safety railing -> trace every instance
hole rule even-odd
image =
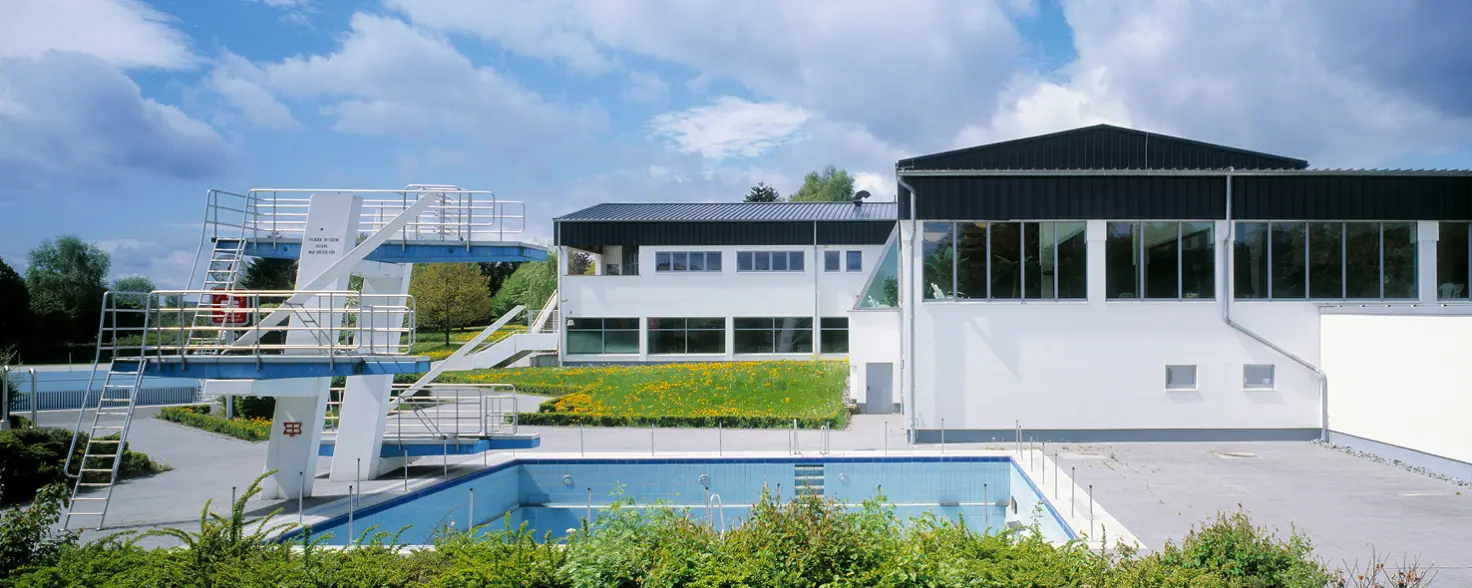
[[[515,238],[525,230],[525,203],[501,199],[490,191],[464,190],[451,186],[412,185],[403,190],[325,189],[254,189],[243,195],[216,190],[209,193],[205,220],[206,234],[216,239],[241,238],[254,241],[301,241],[306,228],[307,214],[313,194],[351,194],[361,196],[363,200],[355,232],[363,237],[379,231],[411,205],[423,198],[430,198],[435,201],[401,229],[392,234],[391,240],[401,242],[453,242],[462,244],[505,241],[507,237]]]
[[[150,292],[109,292],[105,295],[98,335],[98,358],[198,356],[207,355],[294,355],[298,356],[407,355],[415,340],[416,313],[413,296],[397,294],[363,294],[355,291],[195,290],[161,290]],[[278,313],[287,319],[278,324],[263,326],[263,318]],[[246,345],[231,343],[247,333],[255,333]],[[208,313],[210,320],[195,320],[202,313]]]
[[[408,440],[474,438],[516,433],[520,422],[515,385],[500,383],[478,384],[428,384],[407,398],[398,398],[410,384],[395,384],[393,394],[397,402],[391,403],[384,431],[385,440]],[[334,438],[340,424],[344,388],[334,388],[327,409],[325,428],[327,438]]]

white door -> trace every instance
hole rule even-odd
[[[866,388],[864,414],[885,414],[893,412],[894,401],[892,391],[893,363],[866,363]]]

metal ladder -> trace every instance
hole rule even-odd
[[[65,529],[73,516],[94,516],[98,518],[97,529],[102,529],[111,495],[122,463],[125,445],[144,371],[146,358],[113,359],[102,386],[93,420],[77,473],[73,476],[70,464],[74,455],[80,428],[74,435],[64,468],[67,475],[75,477],[75,485],[63,525]],[[103,490],[100,496],[82,494],[99,488]],[[98,481],[102,474],[107,474],[106,482]],[[83,505],[97,505],[97,507],[83,509]],[[117,439],[105,438],[115,434]]]
[[[226,239],[222,238],[215,241],[204,275],[203,290],[229,290],[234,289],[238,280],[244,258],[245,241],[241,239]],[[192,327],[188,334],[187,346],[215,346],[227,343],[228,330],[213,329],[213,316],[217,306],[207,294],[201,296],[192,319]],[[220,351],[208,352],[214,355]]]

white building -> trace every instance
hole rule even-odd
[[[1081,442],[1124,440],[1282,440],[1330,437],[1463,467],[1472,475],[1472,434],[1464,424],[1472,409],[1463,360],[1427,362],[1472,344],[1472,319],[1468,299],[1472,172],[1311,170],[1305,161],[1104,125],[903,160],[897,165],[899,203],[601,205],[557,219],[557,245],[599,254],[598,276],[562,276],[563,307],[568,322],[565,363],[848,356],[854,395],[868,412],[904,411],[911,434],[922,442],[1012,440],[1020,424],[1024,437]],[[1387,409],[1388,394],[1422,403],[1414,410]],[[1374,415],[1403,413],[1410,421],[1389,426]],[[859,272],[846,272],[849,255],[860,257]],[[797,261],[780,262],[764,260],[782,251]]]

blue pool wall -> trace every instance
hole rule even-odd
[[[747,512],[740,506],[757,502],[764,482],[772,494],[780,490],[783,501],[791,498],[796,464],[823,464],[824,496],[855,505],[881,488],[887,503],[897,504],[900,517],[915,514],[916,509],[902,506],[908,503],[963,503],[939,507],[940,514],[963,513],[972,525],[989,516],[996,528],[1006,519],[1032,524],[1033,506],[1040,502],[1037,489],[1006,456],[908,456],[898,457],[619,459],[516,459],[356,510],[351,527],[354,540],[370,527],[392,534],[407,526],[399,542],[406,544],[429,543],[436,526],[452,524],[459,531],[470,525],[471,497],[473,491],[475,524],[501,528],[501,517],[512,510],[512,526],[525,519],[544,532],[549,524],[561,525],[578,520],[586,511],[590,488],[595,509],[619,498],[611,493],[616,486],[639,507],[656,503],[692,506],[692,516],[703,516],[706,486],[701,483],[701,474],[708,476],[709,488],[728,506],[727,523]],[[348,514],[313,525],[313,536],[331,533],[330,545],[348,543]],[[1062,541],[1072,538],[1073,534],[1052,506],[1043,501],[1047,515],[1040,526],[1048,539]],[[964,503],[1003,502],[1010,496],[1018,502],[1017,514],[1002,506],[990,509]],[[280,540],[296,540],[299,531],[282,535]],[[935,468],[936,463],[948,463],[946,471]],[[527,508],[546,505],[565,508]]]

